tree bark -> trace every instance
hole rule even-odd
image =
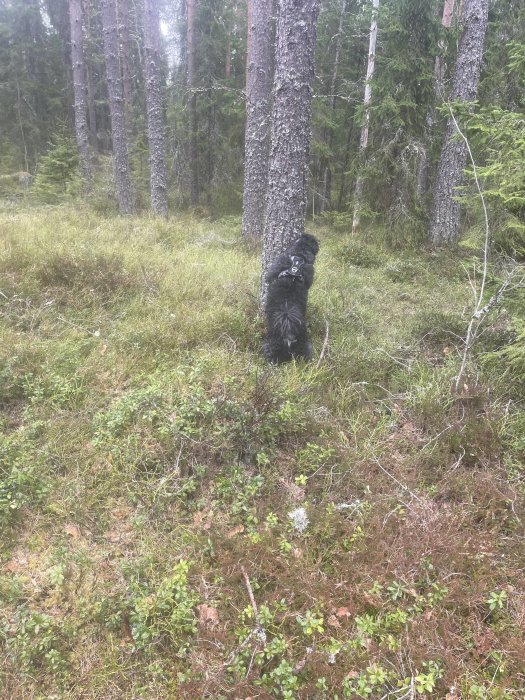
[[[266,195],[268,176],[268,166],[273,52],[271,16],[272,0],[248,0],[248,28],[246,79],[246,111],[243,216],[242,233],[244,238],[251,239],[261,238],[263,233]]]
[[[144,67],[149,153],[150,175],[150,188],[152,208],[157,215],[167,217],[168,212],[167,191],[167,181],[165,157],[165,131],[163,102],[161,92],[160,45],[161,41],[160,37],[158,0],[144,0],[144,44],[145,52]]]
[[[92,27],[92,7],[91,3],[84,0],[83,6],[84,10],[85,24],[84,29],[87,48],[85,64],[85,76],[87,92],[87,105],[90,145],[95,152],[99,152],[99,147],[97,125],[97,116],[93,70],[92,57],[89,52],[93,53],[92,42],[93,44]]]
[[[82,27],[83,23],[81,0],[69,0],[70,27],[71,37],[71,57],[73,78],[74,96],[75,131],[77,146],[79,152],[80,166],[84,189],[90,190],[92,179],[86,106],[85,93],[85,74]]]
[[[85,72],[86,78],[88,115],[89,133],[89,138],[90,144],[93,149],[98,150],[97,125],[95,102],[95,95],[92,75],[90,67],[87,63]]]
[[[133,210],[133,194],[130,176],[130,170],[127,145],[127,134],[121,77],[118,59],[118,39],[115,6],[115,0],[102,0],[102,15],[104,46],[110,113],[117,197],[120,213],[131,214]]]
[[[198,159],[197,136],[197,100],[195,80],[195,4],[196,0],[186,0],[187,20],[186,51],[187,49],[187,86],[190,98],[189,107],[190,146],[189,151],[191,179],[190,186],[190,204],[194,205],[198,204],[199,196]]]
[[[359,156],[362,166],[364,157],[368,142],[370,113],[368,107],[371,100],[371,81],[373,77],[375,66],[376,45],[377,35],[377,16],[380,0],[372,0],[373,8],[369,39],[369,49],[365,91],[364,99],[365,113],[365,122],[361,131],[359,150]],[[360,221],[360,215],[364,182],[363,176],[359,172],[356,182],[354,193],[354,210],[352,228],[352,234],[356,235],[359,231]]]
[[[267,206],[265,222],[263,255],[262,260],[261,304],[264,305],[266,294],[265,274],[272,260],[289,246],[291,242],[304,233],[307,193],[307,179],[311,131],[312,91],[317,20],[320,7],[320,0],[278,0],[278,8],[275,71],[273,86],[273,99]]]
[[[228,17],[227,23],[226,34],[226,45],[225,68],[225,76],[228,80],[231,77],[232,57],[232,18]]]
[[[467,144],[462,140],[455,140],[456,128],[453,119],[449,118],[444,142],[439,163],[429,236],[431,245],[437,246],[456,242],[459,236],[460,224],[460,204],[453,199],[457,194],[457,188],[462,185],[467,156]],[[476,97],[483,56],[483,47],[487,24],[489,0],[464,0],[463,19],[464,26],[459,45],[455,73],[450,101],[472,102]]]
[[[444,58],[445,42],[441,38],[438,43],[438,53],[435,58],[434,75],[433,84],[435,97],[432,105],[427,115],[426,122],[424,143],[418,168],[416,188],[418,196],[421,198],[425,196],[428,190],[429,184],[430,160],[430,153],[436,121],[436,105],[442,101],[444,97],[444,75],[445,69]],[[441,25],[448,30],[451,26],[456,0],[444,0],[444,2]]]
[[[133,105],[133,85],[130,67],[131,65],[131,50],[130,13],[129,0],[118,0],[118,32],[120,41],[121,73],[122,77],[123,95],[127,118],[131,116]]]

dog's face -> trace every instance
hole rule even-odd
[[[309,263],[313,263],[316,256],[319,250],[319,244],[316,238],[310,234],[303,234],[294,242],[288,252],[293,255],[302,255]]]

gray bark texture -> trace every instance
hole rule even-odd
[[[248,43],[247,47],[245,151],[243,205],[243,223],[242,227],[243,237],[250,239],[262,238],[264,225],[265,201],[268,178],[268,167],[273,54],[272,35],[272,0],[248,0]]]
[[[278,0],[278,9],[270,152],[267,201],[262,262],[262,275],[260,301],[264,305],[266,294],[265,274],[273,259],[287,248],[293,241],[304,233],[307,197],[307,178],[311,132],[312,90],[317,21],[320,7],[320,0]]]
[[[98,150],[97,124],[95,102],[95,95],[92,74],[89,65],[86,65],[86,72],[87,100],[89,123],[89,137],[90,143],[93,149]]]
[[[165,131],[163,102],[161,92],[160,50],[160,36],[158,0],[144,0],[144,39],[145,49],[144,68],[149,152],[151,204],[154,212],[158,215],[166,217],[168,213],[166,165],[165,160]]]
[[[131,62],[131,37],[130,26],[131,22],[129,0],[118,0],[118,31],[120,48],[122,81],[124,102],[127,113],[131,114],[133,103],[133,84],[130,70]]]
[[[102,14],[104,49],[109,100],[116,186],[118,204],[121,213],[128,214],[133,213],[133,194],[130,176],[130,170],[127,145],[127,134],[123,94],[118,57],[118,46],[117,25],[115,7],[115,0],[102,0]]]
[[[99,150],[97,123],[95,100],[95,91],[93,78],[92,65],[88,53],[87,59],[85,62],[85,75],[87,91],[87,106],[89,126],[89,137],[91,146],[95,151]],[[83,5],[85,14],[85,23],[84,27],[87,46],[89,47],[92,43],[91,18],[92,9],[89,2],[84,1]]]
[[[458,240],[460,229],[460,205],[454,198],[463,181],[467,155],[467,144],[462,140],[456,140],[457,132],[453,119],[449,118],[443,147],[441,153],[434,195],[434,201],[429,236],[432,246],[454,243]],[[486,32],[489,0],[465,0],[463,11],[463,30],[459,44],[454,80],[450,100],[455,101],[472,102],[476,97],[482,62],[484,41]]]
[[[195,4],[196,0],[186,0],[187,20],[187,33],[186,38],[187,60],[187,84],[190,97],[189,108],[190,145],[189,154],[191,172],[190,193],[190,203],[194,205],[198,204],[199,194],[198,161],[197,134],[197,100],[195,80]]]
[[[83,48],[82,13],[81,0],[69,0],[69,8],[71,35],[71,56],[74,90],[75,135],[79,153],[81,173],[85,189],[89,189],[92,181],[92,176],[89,147],[89,135],[87,119],[85,92],[85,72]]]
[[[444,59],[445,43],[444,39],[440,39],[438,43],[438,53],[435,58],[433,85],[435,97],[434,101],[430,108],[426,118],[425,137],[422,146],[420,159],[418,167],[416,186],[418,195],[421,199],[427,194],[429,187],[430,160],[430,155],[433,138],[433,134],[436,122],[436,105],[443,101],[444,97],[444,84],[445,64]],[[444,0],[444,3],[441,23],[444,28],[450,29],[452,22],[456,0]]]

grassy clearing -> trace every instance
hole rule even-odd
[[[266,368],[259,355],[263,325],[257,313],[258,255],[240,242],[238,220],[200,221],[185,215],[168,222],[111,217],[71,206],[2,211],[0,261],[0,525],[0,630],[2,698],[87,698],[439,698],[472,700],[522,698],[525,687],[524,475],[523,471],[525,414],[520,402],[519,370],[507,377],[509,344],[519,320],[520,297],[512,299],[514,318],[500,310],[482,338],[460,395],[451,392],[471,300],[466,271],[476,264],[471,252],[442,255],[390,252],[378,243],[360,243],[327,227],[319,230],[322,246],[310,307],[313,336],[319,352],[329,321],[329,351],[321,365]]]

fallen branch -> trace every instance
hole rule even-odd
[[[233,651],[223,665],[225,668],[231,665],[236,657],[248,644],[255,636],[256,639],[256,643],[246,676],[250,672],[254,657],[257,650],[257,644],[266,642],[266,634],[259,622],[259,616],[257,604],[254,596],[252,587],[247,573],[244,567],[241,564],[241,572],[244,579],[251,605],[254,612],[256,623],[256,627],[252,630],[250,632],[240,645]]]
[[[241,564],[241,572],[243,576],[248,593],[249,598],[255,615],[255,619],[258,620],[258,610],[256,602],[254,596],[252,587],[247,573],[244,567]]]

